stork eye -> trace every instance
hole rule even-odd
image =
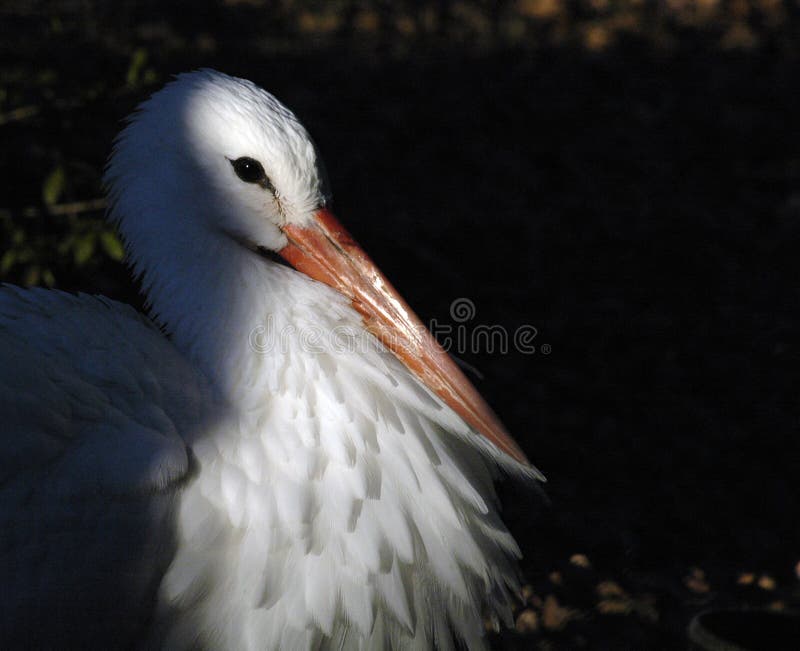
[[[254,159],[249,157],[242,157],[231,161],[234,171],[241,180],[248,183],[257,183],[272,190],[272,184],[268,179],[261,163]]]

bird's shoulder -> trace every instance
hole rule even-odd
[[[5,425],[0,436],[0,485],[22,474],[47,471],[50,477],[61,475],[70,485],[59,490],[98,489],[121,493],[162,489],[184,477],[189,470],[185,440],[202,421],[209,402],[209,388],[203,377],[152,322],[129,306],[106,298],[41,289],[22,289],[6,286],[0,288],[0,417]]]
[[[0,645],[4,648],[128,648],[151,616],[156,588],[175,550],[173,514],[179,489],[193,476],[188,438],[208,425],[212,404],[207,383],[158,328],[131,307],[103,298],[37,289],[28,290],[0,286],[0,582],[6,588],[0,596]]]

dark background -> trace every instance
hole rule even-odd
[[[312,132],[328,164],[336,212],[423,318],[451,324],[450,303],[462,297],[473,301],[477,315],[464,325],[536,326],[536,353],[467,351],[460,356],[484,375],[476,384],[547,477],[550,507],[512,483],[502,486],[507,521],[523,547],[530,599],[519,629],[495,640],[496,648],[684,649],[686,623],[695,612],[718,605],[763,605],[778,610],[800,604],[795,565],[800,559],[798,510],[798,266],[795,261],[800,234],[799,3],[793,0],[669,0],[661,2],[586,0],[344,2],[199,0],[179,4],[58,0],[53,2],[0,2],[0,280],[100,293],[142,304],[122,262],[118,242],[102,221],[101,171],[123,116],[176,72],[207,66],[254,80],[292,107]]]

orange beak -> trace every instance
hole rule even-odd
[[[315,212],[314,222],[307,226],[288,225],[282,228],[290,243],[277,253],[297,270],[335,289],[350,299],[354,308],[362,315],[365,328],[389,349],[432,391],[476,431],[516,461],[529,466],[530,462],[488,405],[399,294],[333,215],[326,208]]]

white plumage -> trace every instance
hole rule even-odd
[[[448,649],[459,639],[472,649],[485,647],[482,618],[485,612],[510,623],[509,593],[516,588],[518,547],[499,518],[492,482],[497,464],[529,478],[536,470],[492,445],[452,410],[450,400],[388,349],[359,300],[259,254],[260,249],[284,254],[296,230],[310,228],[325,201],[316,150],[298,120],[269,94],[250,83],[208,70],[181,76],[141,106],[119,138],[108,169],[112,209],[155,319],[169,335],[127,306],[103,298],[7,287],[0,290],[0,642],[2,648],[328,649]],[[261,162],[265,181],[244,182],[232,163],[244,157]],[[381,277],[370,276],[371,290],[399,306]]]

